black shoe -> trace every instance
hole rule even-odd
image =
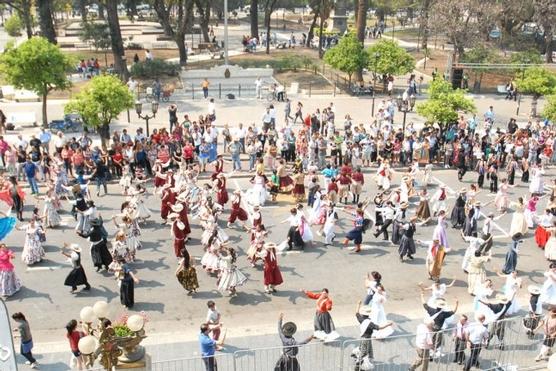
[[[99,265],[97,268],[96,266],[96,272],[99,272],[101,268]]]
[[[415,258],[411,255],[408,255],[408,258],[412,260]]]
[[[91,287],[88,283],[83,289],[83,291],[88,291],[92,288]]]

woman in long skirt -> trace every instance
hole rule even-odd
[[[429,276],[430,279],[435,280],[439,279],[441,274],[442,267],[446,252],[445,248],[438,239],[434,239],[430,245],[428,250],[426,262],[427,267]]]
[[[122,261],[120,261],[121,267],[119,272],[117,272],[117,277],[119,278],[120,294],[120,301],[122,305],[127,308],[132,308],[134,305],[134,285],[140,281],[131,271],[127,264]]]
[[[518,253],[519,249],[519,245],[522,241],[522,236],[520,232],[512,236],[512,240],[509,246],[508,245],[508,250],[505,257],[505,263],[502,272],[505,274],[509,274],[515,271],[517,266]]]
[[[519,197],[517,202],[510,202],[510,206],[514,211],[512,217],[510,229],[510,235],[515,235],[516,233],[520,233],[524,236],[526,234],[528,229],[527,222],[524,215],[525,205],[522,197]]]
[[[263,259],[264,263],[263,272],[264,270],[264,280],[265,292],[268,294],[276,292],[275,286],[277,286],[283,283],[283,279],[277,262],[276,253],[276,244],[269,242],[264,245],[264,248],[260,255]]]
[[[218,285],[217,287],[220,292],[229,292],[230,295],[236,295],[236,287],[241,286],[247,281],[247,278],[235,265],[237,258],[235,250],[233,248],[223,249],[220,258],[220,276],[218,280]]]
[[[416,227],[415,223],[417,219],[417,216],[412,216],[409,223],[404,224],[402,228],[405,231],[400,241],[398,252],[400,257],[401,262],[406,255],[411,260],[415,259],[413,257],[416,251],[415,244],[413,237],[416,231]]]
[[[416,215],[418,219],[422,224],[426,224],[431,219],[431,215],[428,198],[427,195],[427,191],[428,190],[424,189],[420,192],[419,197],[420,201],[416,212]]]
[[[372,323],[373,323],[380,327],[384,327],[380,330],[374,331],[372,337],[376,339],[383,339],[389,336],[394,332],[394,328],[391,326],[386,326],[389,322],[387,319],[384,308],[384,304],[387,300],[386,297],[386,293],[382,284],[378,284],[374,289],[374,293],[373,297],[371,301],[371,309],[372,307],[370,318]]]
[[[36,223],[34,219],[31,219],[29,224],[25,227],[16,228],[25,231],[25,240],[21,257],[22,260],[25,264],[30,265],[40,262],[45,255],[41,240],[41,236],[42,228]]]
[[[544,215],[540,216],[537,227],[535,231],[535,240],[538,247],[544,249],[547,242],[550,237],[550,229],[553,225],[553,216],[551,210],[547,208]]]
[[[544,254],[546,259],[552,262],[556,262],[556,224],[555,222],[554,227],[548,229],[547,231],[549,232],[550,236],[547,241],[545,245]]]
[[[8,297],[14,294],[21,289],[21,283],[18,277],[16,276],[13,264],[11,262],[15,257],[14,253],[8,249],[6,245],[2,243],[0,246],[0,297]]]
[[[452,228],[460,228],[464,226],[465,220],[465,197],[466,189],[461,189],[455,203],[453,210],[452,208],[451,218]]]
[[[196,270],[194,266],[195,262],[194,258],[189,256],[186,249],[183,249],[181,254],[183,257],[178,268],[176,272],[176,276],[179,283],[188,291],[188,295],[193,295],[191,294],[196,293],[199,286]]]
[[[354,228],[347,233],[345,237],[344,244],[346,247],[349,241],[353,241],[355,245],[355,251],[356,253],[361,251],[361,246],[363,237],[364,219],[364,213],[362,209],[357,209],[354,218]]]
[[[335,327],[330,313],[333,303],[329,296],[329,290],[325,287],[320,293],[316,293],[304,290],[301,290],[307,297],[316,301],[316,311],[314,321],[314,331],[315,329],[314,337],[326,341],[332,341],[338,338],[339,334],[335,331]]]
[[[486,277],[486,271],[484,266],[491,258],[492,250],[490,250],[489,255],[481,256],[481,251],[476,251],[469,261],[468,270],[468,293],[473,295],[477,295],[476,290],[485,279]]]
[[[75,293],[78,285],[84,285],[83,291],[89,291],[91,287],[88,282],[83,268],[81,264],[81,248],[77,244],[70,245],[71,254],[66,252],[62,249],[61,253],[65,256],[71,260],[72,265],[72,269],[66,278],[64,284],[66,286],[71,286],[71,293]],[[68,244],[64,244],[64,248],[66,248]]]
[[[471,207],[467,210],[466,214],[464,226],[463,231],[462,231],[464,236],[468,237],[469,236],[476,237],[477,235],[477,218],[475,215],[475,207]]]
[[[81,234],[81,237],[88,238],[91,244],[90,249],[91,256],[93,264],[97,272],[104,266],[107,271],[113,260],[113,258],[108,249],[107,242],[105,237],[101,217],[96,219],[92,219],[90,223],[91,227],[89,231],[85,233]]]
[[[61,223],[61,218],[58,213],[56,209],[54,204],[56,200],[53,190],[49,190],[44,199],[44,204],[42,218],[43,218],[44,224],[47,228],[53,228],[59,226]]]

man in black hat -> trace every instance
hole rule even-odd
[[[279,317],[278,326],[278,332],[283,345],[283,353],[275,365],[274,371],[299,371],[300,369],[299,363],[296,357],[299,351],[297,346],[309,343],[314,338],[311,336],[302,342],[297,342],[293,336],[295,334],[297,327],[293,322],[288,322],[282,325],[283,319],[283,313],[281,313]]]
[[[495,334],[499,341],[499,349],[503,350],[504,346],[503,342],[505,333],[505,323],[504,319],[508,310],[511,306],[517,292],[516,290],[511,298],[505,296],[501,294],[497,295],[495,303],[490,303],[479,300],[479,302],[485,305],[491,309],[494,314],[494,321],[490,324],[488,341],[487,348]]]

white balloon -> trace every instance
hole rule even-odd
[[[133,315],[128,318],[128,319],[126,323],[128,327],[130,330],[135,332],[139,331],[143,328],[144,324],[144,319],[142,316],[138,315]]]
[[[97,348],[97,339],[93,336],[91,334],[80,339],[78,343],[78,348],[81,353],[85,355],[88,355],[94,353]]]
[[[95,313],[92,307],[88,306],[84,307],[83,307],[80,312],[80,318],[83,322],[88,323],[92,323],[96,318]]]
[[[97,318],[107,318],[108,316],[109,309],[108,308],[108,303],[104,301],[98,301],[93,305],[93,309],[95,314]]]

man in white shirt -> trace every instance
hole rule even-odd
[[[258,78],[255,81],[255,90],[257,100],[262,98],[261,92],[262,88],[262,81],[260,77],[256,77]]]
[[[216,119],[215,114],[215,107],[214,98],[212,98],[209,100],[207,112],[211,121],[213,121]]]
[[[60,153],[67,142],[67,140],[63,133],[64,132],[59,131],[57,134],[57,135],[54,142],[55,148],[58,153]]]
[[[263,130],[266,131],[270,128],[271,124],[272,118],[270,111],[270,108],[267,108],[265,112],[262,117],[263,126]]]
[[[18,139],[16,144],[17,148],[21,148],[20,147],[25,150],[27,149],[28,145],[28,141],[24,139],[22,135],[20,133],[17,137]]]
[[[138,128],[136,131],[136,136],[135,134],[134,141],[136,142],[140,142],[144,139],[146,139],[146,137],[144,133],[142,128]]]
[[[415,370],[422,365],[422,369],[425,371],[428,369],[429,360],[430,356],[430,350],[433,345],[433,325],[434,321],[430,318],[426,318],[422,324],[418,325],[417,329],[416,338],[416,347],[417,357],[413,364],[410,366],[409,370]]]
[[[479,368],[479,364],[478,359],[482,346],[486,344],[489,337],[489,333],[487,328],[484,323],[485,321],[485,316],[482,314],[478,316],[477,321],[469,325],[466,335],[468,343],[470,350],[470,355],[464,367],[464,371],[469,371],[473,366]]]
[[[240,143],[242,147],[242,152],[245,153],[245,138],[247,134],[247,130],[244,128],[242,122],[241,124],[240,122],[238,127],[233,129],[233,136],[238,138]]]

